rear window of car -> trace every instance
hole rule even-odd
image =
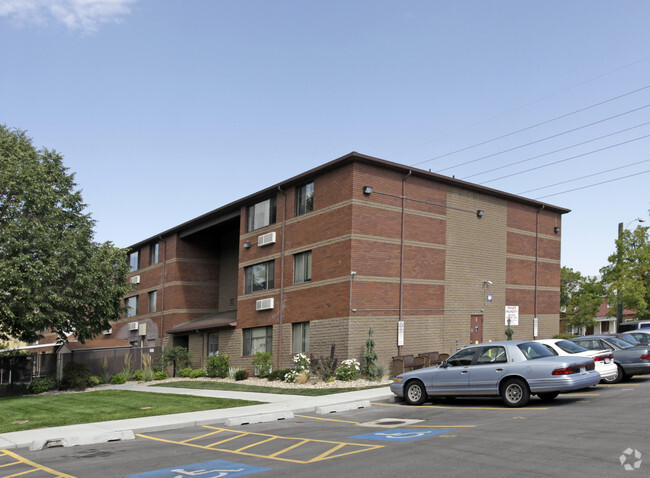
[[[523,353],[527,360],[531,360],[546,357],[554,356],[554,354],[547,349],[543,344],[535,342],[527,342],[518,345],[518,347]]]
[[[565,340],[556,342],[557,347],[568,353],[574,354],[587,351],[587,349],[575,343]]]
[[[607,340],[608,341],[622,349],[626,349],[634,347],[635,346],[626,341],[620,339],[616,337],[608,337]]]

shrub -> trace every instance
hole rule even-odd
[[[28,392],[32,394],[38,394],[43,393],[49,391],[53,389],[55,384],[51,379],[47,378],[44,378],[35,380],[30,383],[28,388]]]
[[[152,367],[152,359],[150,353],[144,353],[142,356],[142,363],[144,368],[143,371],[143,375],[142,379],[145,381],[152,381],[155,377],[155,373]]]
[[[366,341],[366,350],[363,357],[363,374],[370,380],[376,379],[377,375],[377,367],[375,363],[378,357],[374,349],[375,345],[375,342],[373,338],[373,330],[371,326],[368,333],[368,337]]]
[[[144,371],[142,370],[136,370],[133,374],[133,380],[138,381],[143,381],[144,377]]]
[[[216,377],[225,378],[229,376],[229,371],[230,367],[228,354],[216,354],[208,357],[206,365],[206,369],[208,377]]]
[[[89,382],[91,374],[88,366],[84,364],[80,364],[75,362],[70,362],[64,366],[61,381],[61,389],[68,390],[66,389],[77,390],[83,390],[89,386],[91,382]]]
[[[110,381],[111,376],[109,371],[108,360],[106,357],[103,360],[102,367],[102,371],[100,376],[102,381],[102,383],[109,383]]]
[[[336,369],[336,379],[343,381],[348,381],[355,380],[359,377],[359,373],[360,369],[359,362],[355,359],[348,359],[343,361],[341,365]]]
[[[94,387],[103,383],[101,377],[94,375],[92,375],[89,380],[89,385],[93,387]]]
[[[157,371],[159,372],[155,372],[154,379],[155,380],[164,380],[168,378],[169,378],[167,373],[163,371]]]
[[[277,369],[279,370],[275,370],[271,371],[267,377],[267,380],[272,381],[280,380],[284,380],[285,375],[293,370],[291,369]]]
[[[262,378],[267,377],[272,369],[271,358],[271,354],[268,352],[257,352],[255,357],[251,360],[255,368],[255,374]]]
[[[335,344],[332,344],[329,357],[314,358],[312,354],[311,359],[311,368],[312,372],[321,378],[321,380],[326,381],[330,378],[335,376],[335,371],[339,360],[334,357],[335,353]]]
[[[189,378],[192,372],[192,368],[188,367],[186,368],[180,369],[178,373],[179,377],[184,378]]]
[[[173,376],[177,375],[176,374],[176,370],[181,367],[186,367],[189,363],[189,352],[187,348],[179,346],[169,349],[165,350],[161,358],[163,365],[173,365]]]
[[[127,381],[131,380],[132,376],[131,359],[132,355],[129,351],[124,357],[123,363],[122,372],[125,377],[126,382]]]
[[[119,372],[111,378],[110,383],[114,385],[121,384],[123,384],[127,382],[126,376],[123,372]]]
[[[234,375],[234,379],[237,381],[245,380],[249,377],[249,373],[248,370],[243,369],[239,369],[235,371]]]
[[[189,377],[193,379],[206,376],[206,372],[202,369],[195,369],[197,370],[192,370],[189,375]]]
[[[376,380],[381,381],[386,374],[386,367],[383,365],[377,365],[376,368]]]

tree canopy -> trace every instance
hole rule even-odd
[[[609,264],[600,270],[603,281],[607,286],[607,297],[610,304],[622,304],[623,308],[636,311],[636,319],[646,319],[650,317],[650,242],[648,234],[648,227],[639,226],[633,231],[623,230],[616,241],[616,251],[608,257]],[[617,311],[613,309],[612,316]]]
[[[126,278],[128,271],[126,251],[118,248],[109,242],[101,244],[94,241],[94,220],[84,211],[86,207],[72,175],[64,166],[62,156],[53,150],[35,148],[25,132],[0,125],[0,340],[12,338],[28,342],[36,341],[47,329],[56,332],[63,340],[73,333],[82,342],[99,334],[110,327],[110,322],[119,319],[122,310],[121,299],[131,287]]]
[[[578,271],[566,267],[562,267],[561,272],[561,318],[567,318],[569,326],[580,328],[592,326],[601,304],[604,293],[604,288],[601,282],[594,277],[584,276]]]

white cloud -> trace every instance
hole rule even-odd
[[[70,30],[77,30],[87,33],[95,33],[101,24],[112,22],[119,22],[131,12],[130,5],[138,0],[0,0],[0,17],[8,17],[18,25],[33,24],[45,26],[52,22],[64,24]]]

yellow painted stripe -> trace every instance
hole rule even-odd
[[[336,451],[341,449],[346,445],[342,443],[337,446],[319,455],[312,460],[313,461],[320,461],[325,459],[330,456]]]
[[[0,468],[7,467],[7,466],[11,466],[22,463],[21,461],[17,461],[9,463],[8,463],[1,465],[0,464]]]
[[[274,458],[286,452],[296,448],[300,446],[310,442],[312,440],[306,439],[304,439],[284,449],[270,455],[267,455],[271,458]]]
[[[295,415],[296,417],[312,419],[316,420],[329,421],[343,423],[347,423],[352,424],[359,425],[359,422],[352,421],[340,420],[328,418],[316,417],[301,415]]]
[[[209,444],[210,447],[222,444],[239,438],[249,435],[249,433],[241,433],[239,434],[234,436],[226,439]]]
[[[22,457],[18,455],[7,450],[0,450],[3,454],[10,456],[19,461],[25,464],[33,467],[38,470],[51,474],[59,478],[75,478],[74,476],[63,473],[58,472],[52,469],[36,463]],[[19,473],[21,474],[9,475],[12,476],[19,476],[26,473]],[[32,470],[28,472],[36,471]]]
[[[220,431],[217,431],[209,433],[196,437],[191,438],[181,442],[182,443],[190,442],[196,440],[218,434],[223,432],[223,430],[218,430]]]
[[[277,437],[271,437],[264,440],[260,441],[235,450],[235,451],[240,452],[247,449],[266,443],[277,439]]]

